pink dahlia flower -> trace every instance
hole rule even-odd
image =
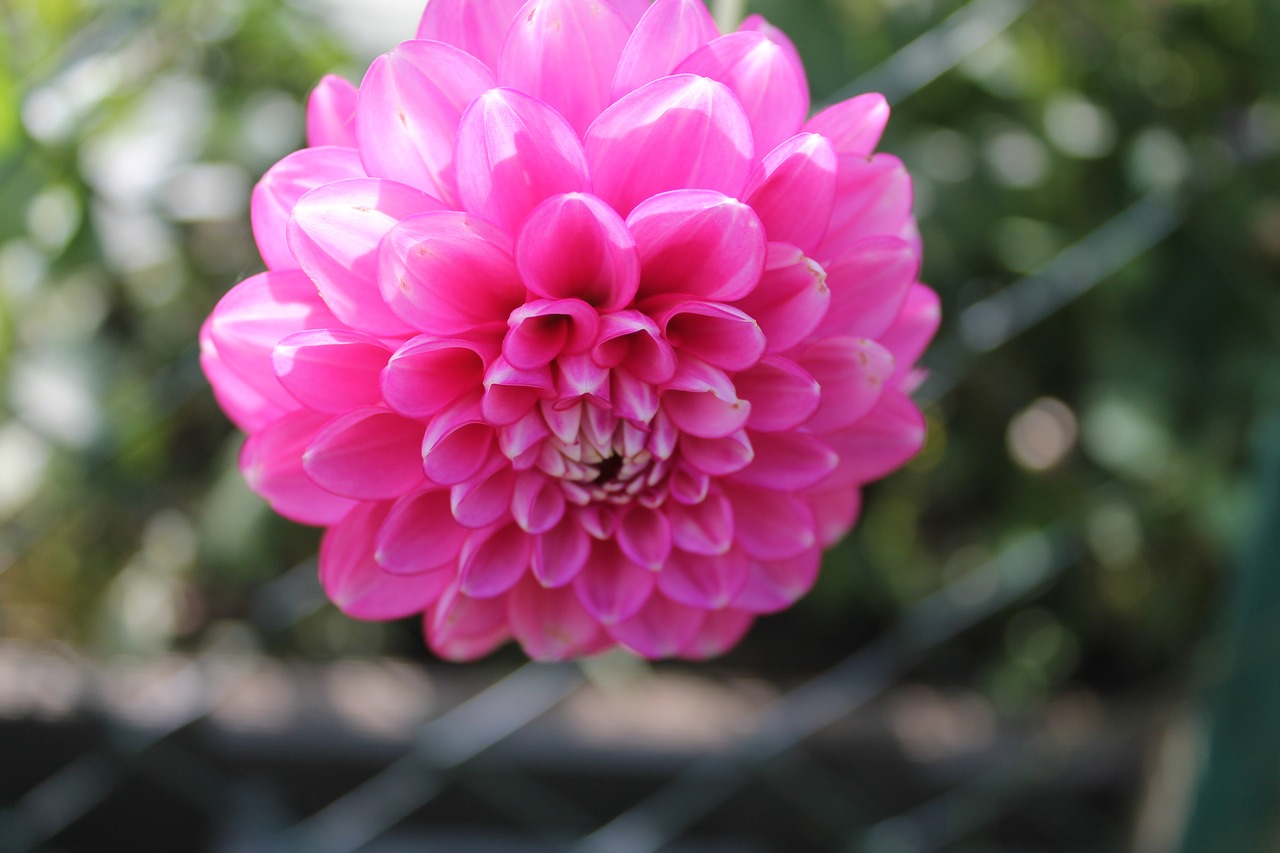
[[[925,422],[907,395],[916,379],[913,366],[938,324],[938,299],[916,280],[920,254],[908,176],[897,158],[873,152],[889,113],[883,97],[864,94],[812,116],[805,75],[792,43],[759,17],[722,36],[699,0],[432,0],[413,39],[374,61],[358,88],[329,76],[312,93],[307,116],[308,147],[284,158],[263,177],[251,200],[254,234],[268,271],[241,282],[223,298],[201,330],[202,364],[224,410],[249,435],[240,463],[252,488],[291,520],[327,527],[319,557],[322,584],[339,609],[359,619],[392,619],[423,612],[429,646],[447,659],[473,659],[513,638],[536,659],[562,659],[621,645],[647,657],[706,658],[734,646],[756,615],[788,607],[814,584],[822,550],[846,535],[859,511],[859,487],[901,466],[921,448]]]

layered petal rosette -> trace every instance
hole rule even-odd
[[[938,298],[917,280],[920,254],[908,176],[897,158],[873,152],[889,113],[880,95],[857,96],[812,116],[803,67],[787,38],[758,17],[722,36],[699,0],[493,0],[431,0],[415,38],[374,61],[358,88],[334,76],[322,80],[308,103],[308,147],[282,159],[253,192],[252,226],[267,269],[225,295],[202,329],[202,364],[225,411],[249,435],[240,463],[252,488],[289,519],[326,528],[320,555],[322,585],[339,608],[356,618],[389,619],[423,613],[429,646],[447,659],[471,660],[513,638],[536,659],[563,659],[621,646],[648,657],[706,658],[734,646],[757,615],[784,609],[810,590],[824,549],[847,534],[859,510],[859,487],[899,467],[921,449],[925,421],[909,397],[917,359],[938,326]]]

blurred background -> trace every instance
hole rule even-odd
[[[411,0],[137,0],[0,0],[0,850],[431,851],[1223,851],[1280,851],[1280,39],[1280,5],[1260,0],[763,0],[748,4],[790,33],[805,59],[816,104],[876,89],[896,105],[882,150],[899,154],[913,172],[929,281],[942,295],[946,323],[927,361],[928,448],[910,467],[869,490],[860,527],[828,557],[818,588],[790,612],[763,619],[738,649],[709,665],[647,664],[615,655],[568,667],[526,665],[512,649],[469,667],[431,661],[416,622],[364,624],[326,604],[314,575],[318,532],[280,520],[247,490],[234,464],[241,439],[217,408],[197,366],[197,326],[230,285],[261,268],[248,227],[247,195],[264,169],[301,144],[305,94],[328,71],[358,81],[371,58],[412,34],[421,6]]]

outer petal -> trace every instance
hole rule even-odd
[[[806,426],[815,432],[824,433],[854,424],[877,403],[894,372],[894,358],[883,346],[868,339],[838,337],[824,340],[807,350],[798,361],[822,385],[822,400],[817,412]]]
[[[642,17],[629,38],[621,56],[612,86],[612,101],[617,99],[652,80],[669,75],[682,60],[720,34],[716,25],[702,0],[656,0]]]
[[[334,495],[316,485],[304,472],[302,463],[303,453],[307,445],[328,420],[327,416],[304,412],[296,412],[284,416],[263,430],[250,436],[241,450],[239,461],[240,468],[250,488],[268,502],[276,512],[295,521],[318,526],[334,524],[340,520],[356,505],[354,501]]]
[[[380,375],[391,354],[390,350],[378,340],[362,333],[339,329],[301,331],[286,337],[273,350],[273,364],[278,380],[299,402],[316,411],[338,414],[347,410],[381,403]]]
[[[867,236],[880,235],[901,236],[911,222],[912,186],[910,177],[900,160],[890,155],[878,154],[869,159],[860,155],[845,155],[839,157],[835,206],[823,246],[817,258],[824,263],[832,257],[841,254],[851,242]]]
[[[495,360],[486,372],[484,380],[484,396],[481,402],[481,410],[485,419],[495,425],[507,426],[518,422],[528,414],[539,401],[554,399],[557,394],[551,368],[546,364],[528,369],[515,368],[504,355]]]
[[[403,415],[413,418],[428,418],[467,394],[477,394],[482,390],[486,364],[496,356],[496,349],[469,339],[422,335],[408,341],[391,357],[381,376],[382,393],[388,405]]]
[[[353,148],[326,146],[309,148],[291,153],[273,166],[256,185],[252,195],[250,211],[254,237],[265,264],[272,270],[297,269],[299,265],[287,243],[287,223],[297,202],[312,189],[339,180],[365,176],[358,154]]]
[[[599,327],[599,316],[591,306],[578,299],[546,299],[527,303],[515,309],[508,319],[509,330],[503,342],[503,354],[507,361],[520,370],[535,370],[548,364],[563,352],[580,353],[594,344]]]
[[[452,514],[459,524],[475,529],[485,528],[510,519],[510,510],[516,475],[512,468],[505,465],[492,472],[487,466],[478,476],[453,486],[450,491]]]
[[[617,532],[618,543],[625,554],[636,563],[652,571],[660,570],[671,552],[672,536],[670,521],[665,513],[636,503],[623,516]]]
[[[550,197],[535,208],[524,223],[516,247],[516,258],[524,282],[533,293],[552,299],[572,297],[580,299],[604,312],[619,310],[629,304],[635,296],[639,280],[640,264],[634,237],[621,217],[601,199],[583,192]]]
[[[458,192],[464,207],[503,228],[514,236],[529,212],[545,199],[555,194],[585,191],[590,187],[585,156],[577,134],[562,116],[544,102],[516,89],[503,88],[487,91],[469,107],[458,129],[456,148]]]
[[[393,574],[416,574],[453,567],[463,544],[471,531],[458,524],[452,514],[449,491],[434,487],[429,487],[404,496],[395,503],[378,529],[375,539],[375,560],[384,570]],[[441,572],[451,579],[455,572]]]
[[[538,472],[529,471],[518,474],[510,504],[510,512],[522,529],[532,534],[544,534],[556,527],[564,517],[566,505],[563,490],[558,483]]]
[[[861,496],[859,490],[846,488],[830,490],[818,490],[809,492],[806,497],[814,513],[821,548],[830,548],[839,542],[852,528],[861,508]]]
[[[941,321],[940,301],[936,293],[924,284],[913,284],[901,312],[891,327],[879,337],[879,342],[892,353],[896,364],[893,381],[901,382],[923,353],[925,348],[936,333]]]
[[[657,297],[641,306],[660,327],[666,340],[677,350],[729,371],[743,370],[757,363],[765,352],[766,338],[755,320],[737,308],[718,303],[689,300],[674,295]]]
[[[870,237],[853,242],[840,257],[827,265],[827,284],[831,291],[831,305],[817,331],[817,335],[844,335],[858,337],[877,338],[887,330],[900,313],[919,269],[919,257],[914,247],[905,241],[892,237]]]
[[[750,172],[755,150],[747,117],[732,92],[716,81],[693,75],[681,74],[653,80],[608,107],[585,133],[585,148],[597,194],[625,215],[644,199],[667,190],[690,188],[712,189],[739,198]]]
[[[673,502],[665,508],[670,521],[672,541],[681,551],[702,555],[715,555],[727,553],[733,542],[734,522],[731,505],[720,491],[710,491],[702,501],[692,504]]]
[[[306,112],[306,130],[307,144],[312,147],[333,145],[354,148],[357,144],[354,117],[357,102],[358,90],[352,83],[335,75],[325,75],[309,94]]]
[[[819,134],[831,140],[838,154],[868,157],[874,152],[889,118],[889,106],[883,95],[876,93],[867,93],[838,103],[821,111],[807,122],[804,127],[805,131]]]
[[[814,487],[827,478],[837,467],[840,459],[823,440],[808,432],[759,433],[751,436],[755,455],[751,464],[730,476],[733,481],[775,491],[799,491]]]
[[[807,504],[799,496],[735,484],[725,492],[733,506],[738,542],[747,553],[758,560],[779,560],[795,556],[815,546],[817,540],[813,515]]]
[[[823,137],[813,134],[803,133],[786,140],[767,154],[751,176],[746,192],[746,199],[759,216],[770,241],[790,243],[812,254],[822,243],[835,205],[837,178],[837,158],[831,143]]]
[[[591,551],[591,540],[580,525],[573,518],[564,518],[558,525],[538,537],[532,557],[532,573],[540,584],[548,588],[565,586],[574,580],[585,566]]]
[[[622,18],[630,31],[634,30],[651,4],[648,0],[606,0]]]
[[[450,44],[479,59],[492,69],[496,69],[501,48],[510,25],[525,0],[486,0],[482,4],[471,0],[429,0],[417,30],[417,39],[429,39]]]
[[[723,609],[732,603],[747,582],[750,559],[741,550],[735,549],[719,555],[696,555],[680,551],[674,551],[668,564],[658,576],[659,591],[667,598],[695,608],[710,610]]]
[[[777,357],[767,357],[758,364],[735,375],[734,383],[740,396],[753,406],[746,426],[754,431],[781,432],[790,430],[806,422],[817,411],[825,388],[812,376],[792,361]]]
[[[422,439],[421,449],[423,470],[432,482],[450,486],[467,481],[491,464],[496,464],[498,458],[495,452],[494,430],[484,417],[475,398],[464,398],[438,413],[430,422]]]
[[[201,369],[212,387],[216,400],[231,420],[244,432],[253,432],[263,429],[289,411],[285,404],[272,401],[243,379],[223,362],[210,333],[210,317],[202,325],[199,336]]]
[[[751,563],[747,583],[732,604],[734,608],[756,613],[771,613],[790,607],[810,590],[816,580],[821,564],[821,552],[815,548],[810,548],[794,556],[778,560],[755,560]]]
[[[639,204],[627,218],[627,226],[634,235],[641,266],[639,298],[666,293],[684,293],[710,300],[730,301],[744,296],[754,288],[765,266],[766,244],[764,229],[750,206],[715,191],[703,190],[678,190],[660,194]]]
[[[675,656],[691,640],[706,619],[705,611],[674,602],[661,595],[653,595],[637,614],[606,629],[613,638],[636,653],[648,658],[657,659]]]
[[[473,598],[492,598],[508,591],[528,571],[532,544],[531,538],[513,522],[504,526],[473,532],[464,545],[460,556],[459,583],[461,592]]]
[[[421,189],[450,203],[455,199],[453,169],[454,143],[463,113],[475,98],[495,84],[492,73],[481,61],[446,43],[422,40],[404,42],[391,52],[374,61],[361,84],[356,119],[362,161],[370,175],[387,178]]]
[[[551,105],[581,134],[608,104],[613,77],[630,31],[629,24],[607,3],[584,3],[573,0],[531,0],[520,9],[507,35],[499,61],[499,78],[502,84],[518,88]]]
[[[308,446],[303,458],[303,465],[308,475],[321,487],[336,494],[366,500],[383,500],[397,498],[422,483],[421,459],[418,453],[423,431],[422,425],[382,408],[371,407],[351,411],[335,419],[319,432]]]
[[[506,236],[491,224],[457,211],[440,211],[406,219],[388,233],[379,248],[379,280],[383,300],[402,321],[421,331],[444,336],[468,332],[486,324],[504,323],[511,311],[524,301],[525,290],[519,279]]]
[[[573,581],[573,588],[584,608],[600,622],[608,627],[631,617],[642,608],[654,589],[656,575],[636,564],[622,553],[615,541],[608,539],[593,543],[591,556],[586,567]]]
[[[512,632],[525,651],[532,659],[542,661],[560,661],[587,653],[594,645],[601,633],[599,625],[583,607],[571,589],[546,589],[531,578],[526,578],[515,587],[507,598],[507,615]]]
[[[733,434],[744,426],[750,413],[750,404],[738,397],[732,383],[722,371],[693,358],[684,358],[676,375],[662,395],[662,407],[667,417],[687,435],[707,439],[719,439]]]
[[[755,319],[766,336],[768,352],[785,352],[808,338],[819,325],[828,310],[831,297],[825,271],[796,247],[781,243],[771,243],[765,270],[754,290],[735,302],[735,306]]]
[[[404,184],[373,178],[355,178],[324,185],[306,194],[296,205],[288,225],[289,245],[300,266],[331,310],[347,326],[379,336],[410,334],[413,330],[393,314],[383,301],[378,284],[378,246],[383,237],[403,219],[442,207],[439,201]]]
[[[746,467],[754,457],[754,450],[745,430],[739,431],[719,439],[707,439],[687,434],[680,437],[681,459],[696,471],[713,477],[727,475]]]
[[[906,395],[894,388],[885,391],[876,407],[853,426],[831,433],[824,438],[840,456],[840,465],[826,485],[831,488],[861,484],[876,480],[899,468],[918,453],[923,446],[926,434],[925,419],[917,407]]]
[[[749,118],[757,150],[768,151],[799,130],[809,110],[809,92],[803,69],[792,52],[763,33],[747,31],[728,34],[713,40],[683,61],[676,69],[676,73],[693,73],[723,82],[734,92]]]
[[[386,574],[374,560],[374,538],[390,507],[388,503],[367,503],[360,505],[342,521],[327,531],[320,546],[319,565],[320,579],[327,595],[345,614],[359,619],[382,620],[400,618],[425,610],[440,598],[450,580],[447,572],[407,576]]]
[[[442,658],[457,662],[467,662],[487,655],[510,638],[506,615],[507,611],[505,598],[481,599],[471,598],[460,592],[456,583],[445,590],[440,599],[427,615],[424,624],[429,647]]]
[[[754,620],[753,615],[741,610],[727,608],[723,610],[709,612],[702,626],[692,639],[679,653],[682,658],[697,660],[706,660],[720,656],[736,646],[751,626]]]
[[[670,381],[677,368],[676,355],[668,343],[661,338],[661,330],[649,317],[637,311],[626,310],[603,315],[597,344],[591,351],[591,359],[602,368],[620,367],[630,374],[646,382],[657,385]]]

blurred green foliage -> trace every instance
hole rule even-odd
[[[1261,401],[1276,399],[1280,253],[1280,94],[1274,5],[1239,0],[1141,0],[1137,2],[1038,3],[896,108],[883,149],[900,155],[915,174],[928,280],[941,292],[948,320],[929,366],[957,383],[930,406],[931,444],[911,468],[868,490],[864,518],[849,542],[832,553],[817,591],[792,612],[765,620],[727,663],[786,673],[818,669],[882,628],[907,603],[978,564],[1007,543],[1059,521],[1079,532],[1088,557],[1039,598],[955,642],[929,665],[929,678],[982,684],[1001,707],[1016,712],[1073,685],[1112,693],[1152,682],[1183,684],[1221,580],[1217,570],[1240,527],[1243,434]],[[416,625],[364,626],[307,602],[262,616],[294,587],[275,580],[314,552],[316,533],[276,519],[244,486],[234,464],[240,439],[217,409],[196,365],[195,334],[205,314],[233,282],[260,269],[248,228],[247,193],[261,171],[302,142],[302,101],[320,75],[334,70],[356,80],[374,49],[338,3],[8,1],[0,14],[0,404],[0,635],[63,640],[113,652],[199,645],[228,625],[256,619],[280,628],[261,640],[280,652],[327,656],[354,651],[420,653]],[[1034,328],[992,351],[973,355],[960,346],[967,309],[1007,287],[1151,192],[1170,199],[1179,228]],[[832,95],[965,5],[955,0],[765,0],[753,5],[794,37],[808,64],[816,103]],[[403,37],[412,34],[414,10],[390,2],[375,15],[400,16]]]

